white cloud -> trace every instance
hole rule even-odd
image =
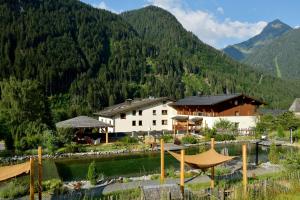
[[[118,13],[117,14],[121,12],[122,11],[118,11],[111,9],[113,8],[108,7],[104,1],[99,2],[101,3],[96,4],[92,4],[92,6],[96,8],[103,9],[110,11],[114,13]]]
[[[105,2],[103,1],[102,0],[99,4],[95,4],[92,6],[98,8],[102,9],[109,10],[109,9]]]
[[[297,24],[294,28],[296,29],[300,28],[299,24],[298,26]]]
[[[267,22],[261,21],[255,23],[243,22],[227,18],[223,21],[219,21],[213,14],[206,11],[200,10],[193,10],[183,5],[180,0],[148,0],[149,3],[167,10],[173,14],[184,27],[188,30],[193,32],[198,38],[207,43],[217,48],[224,48],[224,41],[228,41],[230,40],[238,42],[243,41],[260,33],[263,28],[267,25]]]
[[[222,7],[218,7],[217,10],[218,13],[223,14],[224,14],[224,9]]]

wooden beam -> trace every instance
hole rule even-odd
[[[30,200],[34,200],[34,158],[32,157],[30,157]]]
[[[41,200],[42,200],[42,149],[40,145],[38,148],[38,199]]]
[[[246,144],[243,144],[242,149],[243,165],[243,182],[244,192],[246,195],[247,189],[247,148]]]
[[[163,182],[164,184],[165,173],[164,166],[165,168],[164,163],[164,141],[165,140],[161,139],[161,179],[160,179],[162,184]]]
[[[186,123],[187,129],[187,134],[189,134],[189,119],[187,119],[187,125]]]
[[[106,144],[108,144],[108,127],[105,128],[106,140]]]
[[[211,185],[210,183],[212,190],[214,187],[214,178],[215,172],[214,167],[211,167]],[[215,144],[214,138],[211,138],[211,149],[214,149],[214,142]]]
[[[183,149],[181,150],[180,165],[180,188],[183,195],[184,192],[184,160],[185,150]]]

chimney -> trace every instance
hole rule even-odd
[[[126,104],[130,105],[132,101],[132,99],[127,99],[125,100]]]

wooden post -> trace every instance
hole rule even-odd
[[[108,127],[105,127],[106,140],[106,144],[108,144]]]
[[[211,187],[213,190],[214,186],[214,178],[215,172],[214,167],[211,167]],[[214,149],[214,138],[211,138],[211,149]]]
[[[187,129],[187,134],[189,134],[189,119],[187,119],[187,125],[186,123]]]
[[[30,200],[34,200],[34,159],[32,156],[30,159]]]
[[[40,145],[38,148],[38,199],[41,200],[42,200],[42,149]]]
[[[164,167],[164,141],[165,140],[161,139],[161,183],[164,183],[165,174]]]
[[[180,188],[183,195],[184,192],[184,160],[185,150],[183,149],[181,150],[180,169]]]
[[[243,179],[244,193],[246,193],[247,189],[247,151],[246,144],[243,144],[242,149],[243,165]]]

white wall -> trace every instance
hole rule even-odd
[[[256,126],[257,117],[255,116],[228,116],[224,117],[203,117],[203,126],[204,128],[206,123],[208,128],[212,128],[216,122],[220,121],[220,119],[227,120],[231,122],[238,123],[239,123],[238,129],[247,129],[252,128]]]
[[[105,117],[99,116],[99,119],[98,120],[109,124],[114,125],[114,119]],[[109,127],[108,130],[108,132],[114,132],[114,127]]]
[[[166,102],[168,103],[164,104],[161,102],[155,105],[151,105],[146,107],[140,108],[136,110],[136,114],[134,117],[132,114],[132,110],[126,112],[126,119],[121,119],[120,114],[118,114],[112,118],[99,117],[99,121],[107,122],[108,124],[110,120],[115,127],[109,129],[109,132],[122,132],[145,131],[151,131],[155,130],[158,131],[167,130],[171,131],[172,129],[172,120],[171,118],[176,115],[176,110],[168,105],[169,104],[173,102]],[[167,115],[162,115],[162,110],[167,110]],[[167,120],[167,125],[162,125],[162,120]],[[136,122],[136,126],[132,126],[132,121]],[[139,126],[139,121],[141,120],[142,122],[142,126]],[[139,115],[139,110],[142,110],[142,115]],[[153,115],[153,110],[156,110],[156,115]],[[156,120],[156,125],[153,125],[153,120]]]

